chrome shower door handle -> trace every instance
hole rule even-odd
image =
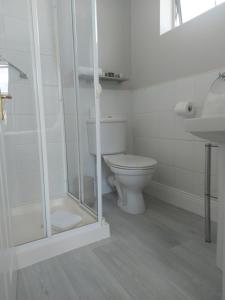
[[[0,120],[3,121],[4,121],[5,118],[4,113],[4,107],[3,105],[5,100],[10,99],[12,99],[12,96],[8,94],[2,93],[0,93]]]

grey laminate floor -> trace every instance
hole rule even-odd
[[[115,195],[107,195],[104,200],[104,209],[106,218],[111,225],[112,238],[104,241],[63,255],[27,268],[19,272],[18,281],[18,295],[17,300],[132,300],[216,300],[221,298],[221,274],[215,264],[215,243],[206,245],[203,241],[203,222],[202,218],[155,200],[150,202],[149,208],[145,214],[140,216],[133,216],[125,214],[116,207]]]

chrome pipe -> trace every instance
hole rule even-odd
[[[212,145],[210,144],[206,144],[205,147],[205,198],[204,196],[205,202],[205,242],[210,243],[211,243],[211,163],[212,149]]]
[[[24,79],[28,79],[28,77],[26,73],[24,72],[19,68],[12,63],[10,62],[4,57],[0,54],[0,61],[7,64],[9,66],[16,70],[19,74],[20,78]]]
[[[175,0],[175,3],[176,7],[179,20],[179,22],[180,24],[178,25],[182,25],[183,23],[183,19],[181,5],[181,1],[179,0]]]

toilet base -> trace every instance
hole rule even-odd
[[[133,215],[142,214],[146,211],[146,207],[142,192],[133,191],[129,191],[126,189],[122,189],[123,198],[122,200],[119,196],[117,203],[118,207],[125,212]]]
[[[111,187],[115,187],[117,191],[118,195],[118,197],[117,204],[120,209],[127,213],[135,215],[139,214],[143,214],[146,210],[146,207],[142,191],[144,186],[146,186],[149,181],[151,177],[152,176],[144,176],[145,180],[139,176],[135,177],[135,176],[130,177],[126,176],[120,176],[116,175],[118,176],[109,176],[108,181]],[[131,184],[127,185],[128,179],[130,183],[130,181],[133,177],[134,181],[133,183],[131,180]],[[138,183],[138,179],[140,180],[142,184],[141,185],[139,181]],[[126,185],[121,183],[126,183]],[[137,188],[137,184],[138,186],[140,188]],[[133,188],[136,187],[135,189]]]

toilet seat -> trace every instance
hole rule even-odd
[[[117,169],[130,170],[146,170],[151,169],[155,167],[157,163],[154,159],[146,157],[139,156],[127,154],[118,154],[116,155],[109,155],[103,156],[104,160],[112,167]]]
[[[146,175],[153,174],[155,170],[156,169],[152,167],[152,168],[139,169],[123,168],[112,166],[110,164],[110,168],[112,172],[116,175],[120,175],[135,176],[141,176]]]

